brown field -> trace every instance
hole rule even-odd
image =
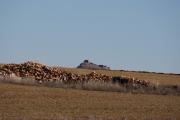
[[[68,68],[61,68],[63,69],[70,72],[75,73],[81,74],[85,74],[89,73],[93,71],[97,71],[95,72],[98,73],[104,74],[110,76],[121,76],[121,75],[125,76],[134,77],[141,80],[147,80],[156,84],[165,85],[180,85],[180,75],[166,74],[150,73],[134,72],[128,71],[124,71],[108,70],[92,70],[84,69]]]
[[[165,119],[170,120],[180,120],[180,96],[162,95],[155,95],[135,94],[114,92],[92,91],[79,90],[56,88],[40,87],[36,86],[16,85],[10,84],[0,83],[0,120],[28,120],[37,119],[35,120],[44,119],[67,119],[78,119],[87,120],[87,119],[91,120],[100,119],[98,120],[106,119],[135,120],[161,120]]]
[[[117,92],[97,91],[90,91],[82,90],[67,88],[57,88],[41,86],[21,85],[5,83],[0,83],[0,120],[40,120],[50,120],[48,119],[55,120],[63,119],[70,120],[105,120],[103,119],[118,120],[180,120],[180,95],[166,95],[144,94],[137,94]],[[96,70],[96,74],[97,73],[105,74],[111,76],[125,76],[134,77],[141,80],[147,80],[156,84],[163,85],[180,85],[180,75],[161,74],[153,73],[131,72],[130,71]],[[61,68],[68,72],[76,73],[81,74],[86,74],[92,72],[92,70],[83,69],[65,68]],[[92,85],[89,90],[97,90],[92,88],[91,89]]]

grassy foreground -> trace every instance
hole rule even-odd
[[[160,95],[156,95],[134,94],[126,93],[110,92],[94,91],[76,90],[70,89],[54,88],[31,86],[19,85],[0,83],[0,120],[26,120],[37,119],[35,120],[43,119],[41,120],[48,119],[53,119],[57,120],[62,119],[77,119],[88,120],[92,119],[92,120],[96,119],[100,120],[105,119],[135,120],[133,119],[142,120],[157,120],[161,119],[176,120],[180,119],[180,96]]]

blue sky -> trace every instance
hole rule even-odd
[[[93,62],[99,64],[104,64],[109,66],[113,69],[138,70],[161,72],[167,72],[180,73],[180,0],[0,0],[0,63],[8,63],[12,62],[19,63],[30,60],[37,61],[50,65],[56,65],[68,67],[75,67],[86,58]]]

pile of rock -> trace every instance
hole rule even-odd
[[[0,76],[9,76],[13,74],[14,74],[18,77],[25,78],[30,78],[35,79],[38,83],[49,82],[54,82],[68,84],[82,84],[86,83],[90,81],[99,81],[109,83],[107,82],[118,83],[123,85],[125,84],[138,85],[149,86],[150,84],[149,82],[132,78],[126,77],[114,77],[101,74],[96,74],[98,73],[93,72],[89,74],[82,75],[70,73],[62,70],[60,68],[54,67],[49,67],[45,65],[38,63],[29,61],[21,64],[4,64],[0,65]]]
[[[91,80],[98,81],[105,81],[103,82],[111,81],[112,78],[108,76],[100,74],[96,74],[95,72],[89,73],[91,74],[81,75],[76,74],[65,72],[67,71],[62,71],[61,69],[54,67],[49,67],[45,65],[38,63],[28,61],[22,64],[5,64],[0,66],[0,73],[3,75],[11,75],[12,73],[19,77],[28,77],[33,78],[41,83],[44,82],[48,81],[55,82],[72,83],[82,83],[87,82]]]

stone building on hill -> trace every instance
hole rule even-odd
[[[84,60],[83,63],[80,64],[77,68],[89,69],[98,70],[111,70],[109,69],[111,68],[104,65],[99,65],[92,63],[88,60]]]

